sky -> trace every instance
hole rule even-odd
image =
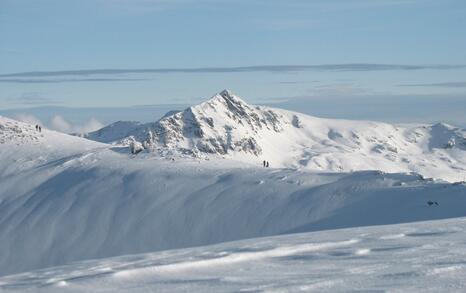
[[[275,105],[313,115],[336,118],[365,119],[406,122],[431,122],[443,120],[466,127],[466,92],[466,0],[235,0],[0,0],[0,113],[21,117],[32,116],[49,124],[58,116],[72,124],[95,122],[93,127],[118,120],[122,116],[131,120],[149,120],[158,115],[154,109],[164,109],[172,105],[176,108],[201,102],[224,88],[230,89],[250,103]]]

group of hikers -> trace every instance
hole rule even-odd
[[[269,162],[265,160],[263,162],[263,167],[267,167],[268,169],[269,165]]]
[[[36,131],[41,132],[42,129],[41,126],[36,124],[35,126],[36,130]]]

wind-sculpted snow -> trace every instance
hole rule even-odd
[[[202,247],[126,256],[88,261],[0,278],[0,291],[9,292],[196,292],[404,292],[465,292],[466,254],[465,229],[466,217],[447,220],[373,227],[366,227],[251,239]]]
[[[426,177],[446,180],[452,182],[466,180],[466,130],[440,123],[433,125],[393,125],[375,122],[322,119],[284,110],[266,107],[249,105],[240,98],[229,91],[225,90],[203,103],[190,107],[183,111],[168,114],[157,122],[139,125],[128,130],[127,126],[122,127],[122,131],[116,131],[112,125],[113,132],[122,134],[113,137],[115,142],[128,145],[137,139],[153,156],[172,158],[190,157],[209,159],[224,158],[261,165],[263,160],[269,161],[272,167],[293,168],[316,171],[350,172],[357,170],[381,170],[385,172],[416,172]],[[102,133],[109,133],[109,127],[102,129]],[[95,133],[88,138],[95,137]]]
[[[370,225],[376,225],[465,216],[466,188],[463,183],[453,184],[428,180],[416,174],[387,174],[377,171],[345,173],[311,173],[294,168],[280,169],[258,167],[256,162],[247,163],[217,158],[208,160],[189,157],[170,160],[143,152],[136,155],[129,154],[126,148],[94,142],[44,129],[39,135],[29,125],[2,118],[1,124],[19,128],[39,138],[19,144],[23,139],[22,132],[0,146],[0,257],[0,274],[7,274],[69,263],[73,261],[209,244],[241,239],[287,233]]]

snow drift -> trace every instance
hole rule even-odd
[[[252,239],[201,247],[144,254],[123,256],[75,263],[70,265],[25,273],[0,278],[0,291],[5,292],[193,292],[346,292],[350,291],[431,292],[465,292],[466,288],[464,277],[466,273],[466,243],[464,239],[466,218],[372,227],[364,227]]]

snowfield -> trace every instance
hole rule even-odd
[[[69,265],[0,278],[0,291],[5,292],[362,292],[466,292],[466,247],[465,236],[466,218],[409,224],[343,229],[245,240],[203,247],[178,250],[170,250],[156,253],[133,255],[74,263]]]
[[[466,214],[466,174],[465,130],[442,124],[430,126],[397,126],[374,122],[321,119],[278,109],[250,106],[230,92],[224,91],[206,102],[179,112],[169,113],[157,122],[146,124],[120,122],[86,135],[87,139],[44,129],[40,133],[31,125],[0,116],[0,276],[0,290],[52,291],[68,289],[73,292],[104,291],[265,291],[343,291],[348,288],[382,290],[462,290],[464,284],[458,276],[464,272],[464,264],[459,262],[464,252],[463,232]],[[137,155],[130,153],[128,145],[143,147]],[[271,168],[262,167],[263,160],[270,160]],[[12,276],[5,276],[38,269],[43,270]]]

